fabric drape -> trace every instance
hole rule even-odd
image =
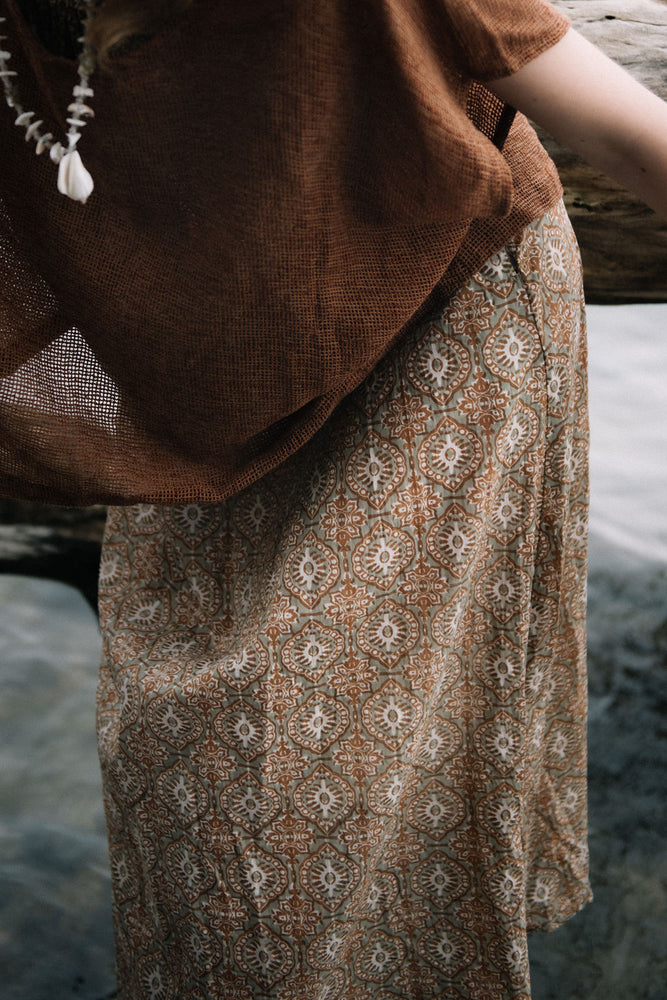
[[[116,58],[113,71],[93,77],[95,119],[85,129],[79,148],[97,186],[85,207],[57,193],[54,165],[27,145],[8,108],[0,107],[0,490],[6,494],[66,503],[213,500],[229,496],[274,467],[311,437],[343,398],[358,385],[417,315],[442,301],[492,253],[555,202],[562,192],[554,168],[525,119],[518,116],[501,151],[497,148],[508,111],[483,85],[485,80],[512,72],[561,39],[569,20],[542,0],[363,0],[317,3],[276,0],[197,0],[148,42]],[[48,51],[21,15],[16,0],[0,3],[22,100],[56,136],[64,134],[76,62]]]

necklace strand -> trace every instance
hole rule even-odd
[[[92,177],[83,165],[77,147],[81,134],[80,130],[94,114],[87,102],[94,94],[89,82],[95,68],[95,56],[87,43],[85,29],[91,16],[92,3],[88,0],[86,6],[87,10],[83,36],[78,40],[82,47],[78,62],[78,82],[72,90],[73,101],[66,108],[71,116],[66,119],[69,129],[66,134],[67,146],[56,140],[51,132],[42,132],[43,119],[35,120],[35,112],[24,109],[16,83],[17,73],[9,68],[8,64],[11,54],[6,47],[6,36],[0,34],[0,72],[7,106],[15,112],[15,124],[25,129],[25,140],[36,144],[37,155],[48,149],[51,160],[58,165],[58,190],[72,199],[85,203],[94,187]],[[0,16],[0,25],[6,22],[6,18]]]

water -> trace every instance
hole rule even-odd
[[[663,722],[667,688],[667,395],[662,387],[667,364],[667,305],[589,307],[591,357],[592,527],[589,634],[591,691],[590,742],[592,882],[597,901],[554,934],[535,936],[531,944],[534,1000],[664,1000],[667,977],[667,847],[664,797],[667,757]],[[94,732],[94,697],[100,641],[94,616],[77,591],[53,582],[6,576],[0,578],[0,805],[0,1000],[101,1000],[113,994],[114,982],[106,844]]]
[[[591,530],[597,536],[647,558],[667,562],[667,394],[665,387],[667,368],[667,303],[635,306],[588,307],[590,358],[591,471]]]

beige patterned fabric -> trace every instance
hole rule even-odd
[[[120,996],[125,1000],[371,1000],[528,1000],[530,993],[526,931],[557,926],[591,898],[587,880],[585,753],[585,584],[587,485],[587,429],[584,321],[580,266],[575,240],[562,203],[495,256],[452,298],[446,308],[411,331],[300,452],[252,486],[223,504],[111,509],[101,569],[101,613],[106,646],[99,691],[99,737],[109,829]]]

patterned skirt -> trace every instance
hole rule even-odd
[[[562,203],[497,254],[436,314],[411,330],[303,449],[262,480],[220,505],[114,507],[109,514],[100,576],[104,650],[99,691],[99,740],[109,832],[119,987],[122,1000],[412,1000],[529,1000],[528,929],[553,929],[587,902],[585,600],[587,501],[587,425],[584,320],[580,263],[575,239]]]

